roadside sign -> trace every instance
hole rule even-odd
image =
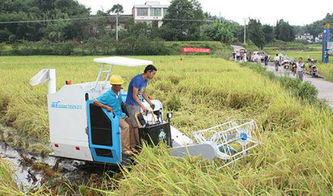
[[[197,48],[187,47],[183,47],[181,51],[183,53],[210,53],[213,51],[209,48]]]

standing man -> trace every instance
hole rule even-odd
[[[278,54],[276,54],[276,56],[274,58],[275,71],[278,71],[279,70],[280,62],[280,58]]]
[[[268,65],[269,57],[266,53],[264,59],[265,66],[267,66]]]
[[[133,155],[133,152],[130,147],[130,131],[129,120],[127,116],[122,111],[121,107],[122,99],[120,95],[120,91],[124,82],[120,75],[112,75],[110,79],[110,82],[112,86],[110,90],[109,90],[99,97],[95,99],[94,104],[95,105],[101,107],[105,109],[109,112],[114,113],[119,119],[119,123],[121,130],[122,149],[122,153],[126,155]]]
[[[131,132],[130,136],[131,140],[130,144],[133,151],[140,143],[139,139],[138,126],[135,119],[135,113],[139,113],[141,108],[144,113],[147,112],[147,108],[142,104],[143,99],[147,101],[153,110],[155,106],[148,97],[145,90],[148,84],[148,80],[149,80],[153,79],[157,71],[156,67],[153,65],[148,65],[145,69],[143,74],[139,74],[134,77],[129,84],[127,97],[126,102],[126,107],[129,114],[130,121],[133,129]]]
[[[296,64],[296,68],[297,78],[298,78],[302,81],[303,81],[304,73],[305,64],[304,64],[302,60],[303,60],[301,56],[300,58],[299,56],[298,61]]]

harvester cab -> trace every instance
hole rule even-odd
[[[94,99],[98,97],[111,88],[109,81],[114,65],[132,67],[148,65],[154,63],[151,61],[120,57],[106,57],[104,58],[97,58],[93,60],[101,65],[96,81],[76,84],[72,84],[69,81],[56,92],[56,73],[54,69],[43,69],[30,80],[30,84],[34,86],[48,81],[48,90],[47,101],[49,120],[50,142],[53,156],[78,160],[112,164],[121,164],[123,160],[121,144],[121,130],[119,126],[119,119],[111,113],[93,104]],[[238,124],[234,121],[202,131],[197,131],[193,136],[195,142],[170,124],[171,113],[167,115],[168,121],[163,120],[163,104],[158,100],[151,100],[156,105],[153,110],[146,101],[142,100],[147,109],[153,112],[141,116],[142,125],[139,129],[140,139],[151,145],[155,145],[162,141],[167,143],[170,148],[170,155],[177,157],[182,157],[190,155],[197,155],[210,160],[217,158],[224,159],[225,165],[235,161],[244,155],[250,149],[256,146],[259,143],[253,137],[256,126],[254,121]],[[124,102],[128,93],[122,92],[121,91],[121,96]],[[233,147],[235,143],[239,144],[240,148]]]

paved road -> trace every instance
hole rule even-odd
[[[333,107],[333,83],[320,78],[313,78],[310,76],[306,74],[304,76],[304,81],[308,81],[309,82],[317,88],[318,92],[318,97],[323,100],[324,100],[329,104],[332,109]],[[267,70],[275,73],[276,75],[281,76],[285,76],[285,74],[283,70],[284,69],[280,67],[280,69],[277,73],[275,70],[274,64],[273,63],[269,63],[269,66],[267,66]],[[294,78],[293,74],[290,74],[289,77]]]

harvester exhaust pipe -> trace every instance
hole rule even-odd
[[[54,69],[43,69],[39,72],[33,77],[29,80],[30,85],[35,86],[43,83],[48,82],[48,94],[52,94],[56,92],[56,70]]]

